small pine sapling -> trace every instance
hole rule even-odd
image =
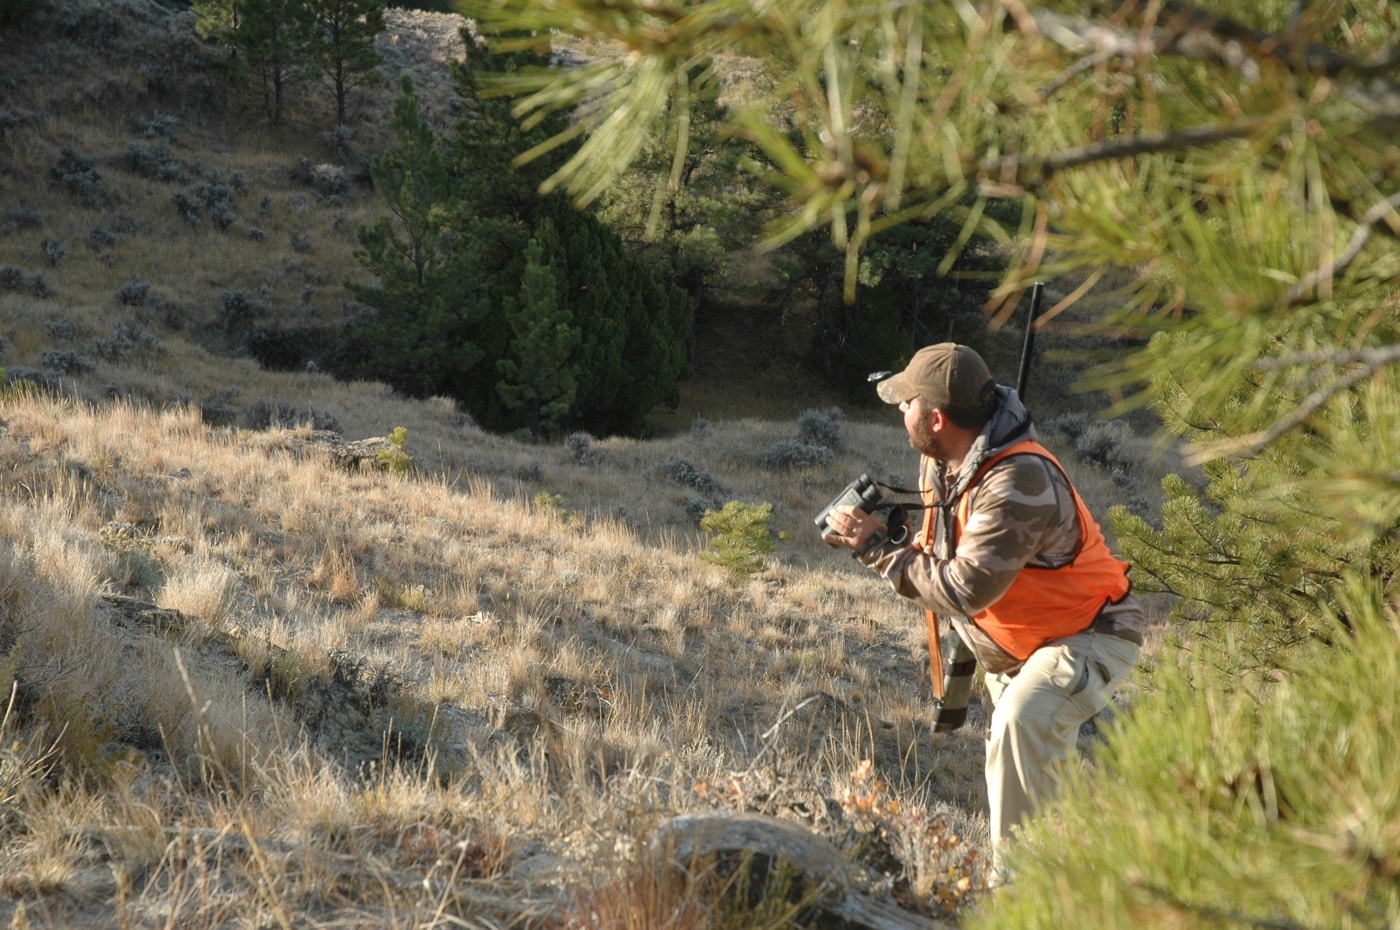
[[[767,501],[761,504],[748,504],[738,501],[731,501],[719,510],[707,512],[701,520],[701,527],[711,534],[708,549],[700,555],[704,560],[728,569],[737,576],[754,575],[765,567],[765,556],[774,551],[775,546],[769,524],[773,505]]]

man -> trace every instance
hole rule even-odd
[[[900,407],[911,445],[922,454],[920,486],[926,506],[921,528],[908,539],[890,539],[884,521],[855,507],[840,507],[829,517],[823,540],[852,550],[860,562],[891,582],[896,591],[930,611],[931,653],[940,655],[935,614],[945,617],[983,666],[993,708],[985,753],[994,884],[1006,880],[1002,848],[1012,829],[1051,797],[1054,787],[1053,765],[1075,750],[1079,726],[1101,710],[1135,666],[1143,639],[1145,616],[1129,589],[1126,564],[1112,557],[1101,531],[1054,456],[1037,441],[1030,415],[1013,389],[996,384],[981,356],[965,345],[944,343],[921,348],[903,371],[878,383],[880,399]]]

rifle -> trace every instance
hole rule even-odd
[[[931,651],[931,669],[935,670],[942,666],[944,674],[941,680],[933,673],[934,708],[934,733],[950,732],[962,726],[965,721],[976,664],[975,654],[949,624],[954,641],[952,651],[944,662],[938,628],[938,618],[931,610],[926,613]],[[1024,401],[1034,346],[1034,324],[1039,314],[1044,282],[1036,282],[1033,286],[1025,330],[1016,386],[1017,393]]]

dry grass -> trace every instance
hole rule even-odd
[[[295,430],[255,433],[207,428],[188,410],[151,411],[122,402],[97,407],[12,391],[0,404],[4,482],[5,685],[18,688],[7,730],[0,880],[34,922],[76,918],[69,901],[138,927],[161,921],[330,920],[406,926],[490,894],[524,908],[544,871],[555,889],[574,881],[633,881],[621,865],[665,816],[718,806],[798,818],[889,870],[912,906],[936,913],[949,900],[947,859],[978,852],[983,840],[979,737],[974,727],[937,743],[930,737],[926,655],[918,613],[842,556],[824,548],[807,525],[819,489],[837,487],[848,472],[913,457],[892,427],[847,422],[843,451],[829,468],[772,475],[754,465],[755,453],[790,433],[789,425],[737,420],[664,441],[598,441],[604,463],[579,466],[564,445],[520,447],[495,440],[505,463],[527,451],[541,479],[498,483],[470,469],[408,477],[336,468]],[[703,540],[659,471],[683,454],[743,500],[776,500],[774,526],[790,533],[761,573],[741,581],[698,558]],[[587,506],[541,507],[527,497],[536,483]],[[412,899],[405,876],[427,871],[435,897]],[[150,607],[134,618],[111,609],[119,595]],[[101,908],[86,889],[95,881],[105,889]]]
[[[0,136],[0,264],[45,277],[54,293],[0,292],[0,364],[43,372],[46,351],[76,351],[92,370],[58,376],[59,394],[5,390],[0,399],[0,914],[12,927],[440,927],[709,925],[720,918],[647,873],[641,851],[655,825],[677,812],[756,810],[805,822],[880,874],[907,907],[937,915],[969,901],[985,836],[979,728],[933,740],[922,617],[861,568],[819,543],[810,517],[859,472],[908,487],[916,460],[889,411],[838,419],[841,440],[830,465],[786,471],[761,465],[764,452],[798,436],[797,414],[832,404],[824,387],[777,363],[753,373],[745,357],[785,358],[800,334],[716,321],[706,346],[743,333],[748,349],[707,351],[678,411],[657,416],[652,439],[591,438],[586,459],[567,444],[526,444],[480,431],[447,400],[409,401],[374,383],[338,383],[317,372],[272,373],[228,354],[218,294],[239,289],[263,301],[273,322],[315,328],[340,321],[356,227],[379,214],[367,188],[329,204],[295,177],[298,155],[324,160],[324,102],[300,97],[292,125],[273,131],[226,90],[218,58],[151,2],[66,5],[116,24],[88,44],[37,31],[0,44],[5,108],[17,118]],[[163,113],[176,115],[171,155],[203,176],[243,177],[236,228],[190,227],[172,207],[173,187],[124,167],[137,126]],[[244,418],[257,402],[277,402],[333,419],[346,439],[382,436],[401,425],[419,471],[406,477],[336,467],[311,427],[250,430]],[[695,501],[770,502],[777,548],[762,572],[741,580],[702,559]],[[435,120],[454,116],[442,69],[455,43],[454,18],[396,13],[386,40],[387,76],[412,68]],[[97,159],[107,201],[90,207],[49,179],[63,147]],[[1086,463],[1075,474],[1096,511],[1156,486],[1156,459],[1127,487]],[[358,99],[351,164],[382,143],[387,91]],[[93,348],[122,324],[157,342],[106,359]],[[134,278],[150,282],[152,300],[124,306],[116,294]],[[168,63],[181,80],[159,85],[141,63]],[[85,246],[96,226],[116,233],[109,250]],[[39,243],[63,241],[65,256],[50,267]],[[210,407],[234,411],[231,426],[208,425]]]

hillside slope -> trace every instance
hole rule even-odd
[[[816,536],[810,517],[859,472],[908,486],[915,457],[887,411],[844,417],[798,369],[767,359],[756,365],[727,341],[743,322],[716,321],[696,380],[667,429],[648,440],[576,436],[561,444],[526,444],[478,430],[449,400],[409,401],[376,384],[259,370],[229,339],[230,294],[254,301],[260,321],[312,331],[340,323],[357,227],[378,214],[361,166],[382,138],[387,89],[356,98],[351,140],[322,138],[328,105],[306,87],[288,127],[269,129],[259,110],[228,90],[219,52],[193,38],[190,17],[151,0],[49,3],[36,21],[0,40],[0,360],[12,382],[0,405],[0,917],[26,926],[441,926],[453,922],[602,925],[647,906],[670,920],[673,892],[647,885],[637,852],[664,819],[685,812],[760,811],[807,825],[868,869],[869,888],[919,915],[946,915],[976,899],[982,840],[981,734],[976,726],[934,741],[921,617]],[[445,122],[456,112],[442,82],[460,19],[395,10],[383,43],[386,77],[410,67]],[[761,572],[739,577],[708,561],[698,514],[729,501],[770,505],[774,549]],[[1107,464],[1083,466],[1080,486],[1097,508],[1137,493]],[[227,187],[232,221],[179,208],[208,186]],[[818,433],[829,458],[795,466],[790,448]],[[403,451],[381,439],[356,460],[346,443],[388,435],[403,426]]]
[[[344,282],[365,280],[354,254],[356,230],[382,213],[368,179],[368,159],[389,143],[387,117],[402,74],[412,75],[427,120],[445,130],[464,110],[452,91],[446,63],[461,56],[462,17],[391,8],[379,43],[383,84],[352,92],[347,132],[334,133],[331,92],[317,83],[292,88],[283,127],[270,127],[256,94],[231,87],[224,53],[194,37],[192,15],[150,0],[46,6],[37,18],[0,39],[0,143],[6,156],[0,168],[0,268],[0,362],[14,373],[36,372],[90,399],[119,395],[150,404],[196,403],[212,422],[257,426],[283,408],[362,436],[385,432],[392,424],[366,422],[337,399],[328,380],[280,377],[248,365],[242,333],[252,329],[313,340],[340,327],[353,308]],[[685,429],[695,416],[795,415],[838,394],[801,371],[801,333],[745,321],[704,320],[696,376],[677,411],[658,411],[657,430]],[[751,338],[770,327],[755,365],[733,357],[723,344],[737,331]]]

